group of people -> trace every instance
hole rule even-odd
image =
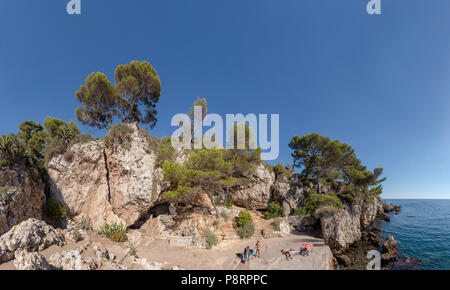
[[[254,248],[250,250],[250,246],[247,246],[244,250],[242,258],[242,262],[245,264],[248,261],[250,261],[251,257],[255,256],[256,257],[260,258],[260,252],[261,246],[260,241],[257,241],[257,242]]]
[[[288,261],[292,259],[293,259],[293,255],[297,252],[293,249],[289,249],[289,250],[282,249],[281,252],[281,254],[285,256]],[[300,247],[299,254],[299,255],[303,256],[307,256],[309,255],[309,251],[307,247]]]

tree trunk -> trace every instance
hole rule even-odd
[[[209,193],[207,193],[208,196],[211,201],[215,211],[216,211],[216,217],[219,218],[219,212],[214,201],[214,200],[213,196]]]

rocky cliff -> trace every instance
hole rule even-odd
[[[383,203],[379,197],[372,197],[366,201],[359,200],[352,203],[352,204],[341,209],[336,214],[328,216],[321,217],[320,221],[324,240],[333,250],[344,250],[357,241],[361,239],[361,234],[364,229],[375,221],[376,218],[384,214]]]
[[[48,164],[48,171],[51,182],[51,195],[63,204],[73,216],[82,215],[89,219],[94,227],[99,227],[106,223],[118,222],[130,226],[137,222],[155,203],[161,191],[162,177],[160,170],[155,168],[155,154],[149,148],[148,140],[136,128],[125,146],[107,145],[104,139],[92,141],[84,144],[74,144],[65,154],[54,157]]]
[[[0,236],[7,232],[15,225],[30,218],[42,219],[43,215],[43,206],[45,198],[44,191],[44,185],[37,170],[17,164],[11,167],[6,167],[0,170]]]

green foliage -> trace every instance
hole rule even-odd
[[[93,135],[87,134],[79,134],[72,140],[71,144],[85,144],[95,140],[92,136]]]
[[[138,132],[138,135],[146,139],[148,146],[149,152],[155,152],[161,142],[161,140],[157,137],[151,135],[148,131],[144,129],[140,129]],[[162,164],[163,163],[159,164],[162,165]]]
[[[284,215],[284,208],[276,202],[272,202],[268,204],[267,209],[265,213],[265,219],[267,219],[267,220],[279,217],[283,217]]]
[[[45,149],[45,163],[48,164],[53,157],[61,155],[65,153],[68,147],[68,143],[63,140],[59,138],[54,138],[48,145]]]
[[[124,123],[132,123],[139,122],[144,124],[148,124],[151,128],[156,124],[156,116],[157,112],[155,108],[161,94],[161,83],[156,71],[148,62],[131,61],[131,64],[118,66],[115,71],[115,89],[120,98],[120,113],[119,115]]]
[[[49,199],[46,201],[45,208],[45,215],[53,220],[57,221],[61,220],[65,218],[67,214],[64,208],[63,207],[57,200],[53,199]]]
[[[120,223],[113,223],[111,224],[106,224],[100,228],[98,232],[99,234],[116,242],[123,242],[127,241],[127,235],[126,237],[127,228],[124,224]]]
[[[7,187],[0,186],[0,196],[6,193],[8,189],[7,188]]]
[[[300,215],[309,216],[314,214],[316,210],[320,208],[325,206],[334,208],[339,210],[343,206],[341,201],[336,195],[332,193],[326,194],[318,194],[314,191],[310,191],[307,195],[301,206],[295,210],[295,215]]]
[[[273,165],[273,170],[276,176],[276,179],[279,179],[283,176],[287,178],[291,177],[289,172],[286,168],[286,167],[279,163],[274,166]]]
[[[234,204],[231,198],[228,198],[226,201],[226,206],[229,210]]]
[[[246,224],[252,224],[253,222],[252,216],[247,212],[241,211],[238,216],[238,217],[235,218],[235,221],[233,225],[236,228],[240,228],[244,226]]]
[[[171,161],[171,162],[175,161],[177,157],[177,153],[171,142],[171,138],[167,137],[161,139],[161,141],[158,145],[156,151],[156,164],[157,166],[161,166],[167,161]]]
[[[44,122],[44,126],[49,138],[52,139],[58,138],[63,140],[67,142],[71,140],[77,136],[80,132],[78,126],[72,121],[66,122],[62,120],[50,117],[47,117]]]
[[[43,126],[35,122],[31,121],[24,121],[19,127],[20,131],[17,135],[18,139],[19,138],[24,142],[26,150],[27,155],[39,164],[42,165],[44,157],[44,151],[47,141],[47,134],[44,130]]]
[[[117,115],[120,105],[120,100],[114,87],[110,82],[105,74],[98,72],[90,74],[86,79],[85,82],[75,94],[77,100],[83,104],[83,106],[75,110],[75,115],[80,122],[85,125],[94,127],[107,129],[112,125],[114,116]]]
[[[338,192],[341,198],[346,201],[373,195],[377,195],[381,194],[382,190],[380,183],[384,182],[386,178],[379,179],[384,169],[378,167],[372,172],[367,169],[356,156],[354,149],[350,146],[337,140],[333,142],[330,138],[321,136],[316,133],[301,137],[297,136],[293,137],[289,145],[293,151],[292,156],[294,159],[294,167],[301,168],[301,177],[306,181],[313,181],[316,186],[316,192],[320,192],[320,184],[332,184],[343,183],[348,188],[343,192]]]
[[[0,169],[5,168],[11,166],[11,162],[8,160],[4,159],[0,159]]]
[[[255,227],[253,223],[246,223],[241,227],[239,227],[237,233],[242,239],[249,238],[253,236],[255,232]]]
[[[207,249],[211,249],[212,247],[217,246],[219,241],[217,236],[211,230],[207,229],[204,233],[206,240],[207,245]]]

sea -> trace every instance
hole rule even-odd
[[[382,230],[381,235],[384,237],[391,235],[397,240],[401,258],[399,263],[393,269],[443,270],[450,270],[450,200],[384,200],[402,206],[401,212],[397,214],[390,212],[391,222],[382,222],[378,225]]]

